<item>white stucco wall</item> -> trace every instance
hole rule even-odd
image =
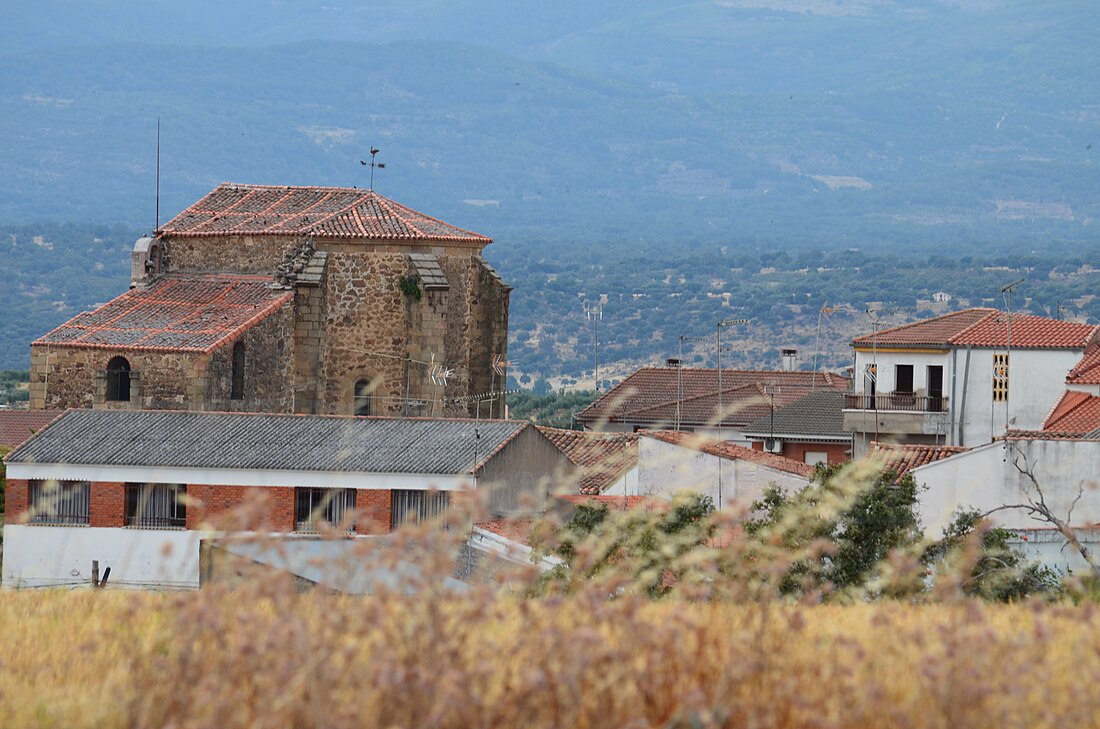
[[[116,589],[129,588],[194,589],[199,586],[199,539],[204,533],[199,531],[16,525],[4,526],[4,555],[0,574],[3,588],[55,586],[91,586],[92,560],[98,560],[101,576],[108,566],[112,570],[107,584]]]
[[[927,487],[920,495],[921,520],[929,536],[938,538],[958,507],[976,508],[984,512],[1009,504],[1026,503],[1028,492],[1034,493],[1030,481],[1012,462],[1018,455],[1021,466],[1026,463],[1042,487],[1048,505],[1060,518],[1068,519],[1074,499],[1080,498],[1072,513],[1072,525],[1092,525],[1100,521],[1100,441],[1035,440],[1031,441],[1010,441],[1008,451],[1003,440],[911,470],[917,483]],[[1028,529],[1046,525],[1033,519],[1024,510],[1015,509],[995,512],[991,517],[996,524],[1014,529]]]
[[[761,497],[769,484],[774,483],[788,490],[796,490],[807,485],[808,479],[742,459],[733,460],[725,459],[652,438],[642,437],[639,441],[637,495],[669,499],[677,492],[687,490],[709,495],[718,508],[746,508]]]

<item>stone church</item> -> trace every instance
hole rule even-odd
[[[288,187],[223,184],[133,247],[131,290],[90,312],[80,314],[31,344],[31,408],[165,409],[319,414],[502,417],[504,385],[510,289],[480,255],[491,239],[424,215],[371,191],[344,188]]]

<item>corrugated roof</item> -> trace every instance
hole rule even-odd
[[[756,450],[724,441],[702,437],[696,434],[680,431],[658,431],[641,431],[640,435],[730,460],[747,460],[769,468],[806,477],[810,476],[814,470],[813,466],[781,456]]]
[[[899,480],[912,469],[933,462],[967,451],[966,447],[911,444],[902,445],[882,443],[872,440],[867,457],[881,463],[882,470],[893,471],[896,475],[895,482]]]
[[[162,226],[158,234],[168,236],[291,235],[324,238],[354,238],[466,242],[481,245],[491,243],[490,238],[443,222],[388,199],[372,191],[349,188],[271,186],[224,183]]]
[[[851,433],[844,430],[843,423],[843,413],[845,394],[839,390],[830,389],[812,393],[776,410],[773,421],[770,414],[756,420],[745,427],[742,433],[764,436],[774,433],[783,437],[828,438],[836,438],[851,439]]]
[[[1,409],[0,414],[0,448],[12,449],[20,445],[38,431],[44,428],[64,411],[57,410],[15,410]]]
[[[531,424],[523,422],[401,418],[367,418],[323,416],[212,413],[165,411],[117,411],[70,410],[11,454],[7,462],[123,466],[154,466],[197,468],[468,475]]]
[[[190,351],[207,352],[239,337],[241,333],[259,323],[293,298],[293,292],[271,289],[272,278],[253,276],[212,276],[174,275],[158,280],[147,288],[133,289],[92,311],[80,314],[38,339],[32,344],[71,347],[88,347],[118,350]]]
[[[854,347],[919,347],[923,346],[944,347],[956,346],[1005,347],[1008,341],[1009,315],[991,308],[973,308],[947,314],[858,337],[851,341]],[[1016,348],[1074,349],[1083,348],[1096,336],[1097,326],[1022,314],[1013,314],[1011,318],[1011,347]]]
[[[631,422],[645,424],[675,424],[678,408],[681,426],[694,427],[717,424],[719,403],[717,369],[664,367],[643,367],[633,373],[578,414],[578,420],[590,426],[605,422]],[[730,370],[722,369],[722,405],[724,425],[743,426],[770,412],[772,396],[764,393],[764,385],[777,385],[780,392],[774,396],[775,407],[781,407],[815,391],[828,388],[846,391],[849,382],[843,377],[829,372]]]
[[[624,433],[603,433],[568,430],[543,426],[535,426],[581,470],[580,494],[598,494],[611,486],[626,472],[637,464],[637,435]]]

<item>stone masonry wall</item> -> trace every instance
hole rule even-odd
[[[299,248],[307,238],[299,236],[234,236],[230,237],[212,236],[175,236],[166,238],[170,272],[248,274],[271,274],[288,253]]]
[[[299,285],[296,290],[294,305],[293,362],[294,413],[316,414],[322,412],[320,399],[324,381],[324,346],[326,311],[324,286],[313,286]]]
[[[471,264],[471,275],[472,281],[468,315],[465,329],[470,352],[469,356],[471,376],[470,389],[476,394],[502,391],[506,389],[506,375],[496,376],[491,366],[496,355],[507,360],[507,333],[510,290],[478,259],[472,259]],[[490,405],[492,417],[504,417],[506,399],[504,395],[498,395],[489,403],[481,403],[482,415],[488,414]]]
[[[244,346],[244,379],[243,399],[231,400],[233,353],[235,342],[227,342],[211,354],[200,400],[204,409],[228,412],[259,412],[288,413],[292,410],[293,308],[289,303],[243,334],[240,340]]]
[[[31,347],[31,409],[93,408],[116,409],[187,409],[201,404],[201,386],[195,391],[195,384],[205,380],[208,355],[200,353],[142,351],[35,345]],[[108,361],[117,355],[125,356],[136,376],[131,387],[131,402],[104,402],[99,374],[105,372]]]

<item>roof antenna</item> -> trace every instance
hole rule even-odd
[[[153,232],[154,236],[159,229],[159,213],[160,191],[160,169],[161,165],[160,136],[160,118],[158,115],[157,122],[156,166],[155,224]]]
[[[369,191],[373,191],[374,172],[376,167],[379,169],[385,169],[385,163],[377,163],[375,157],[381,150],[377,148],[371,147],[370,151],[371,159],[369,163],[371,170]],[[365,166],[369,164],[364,160],[360,160],[360,164]]]

